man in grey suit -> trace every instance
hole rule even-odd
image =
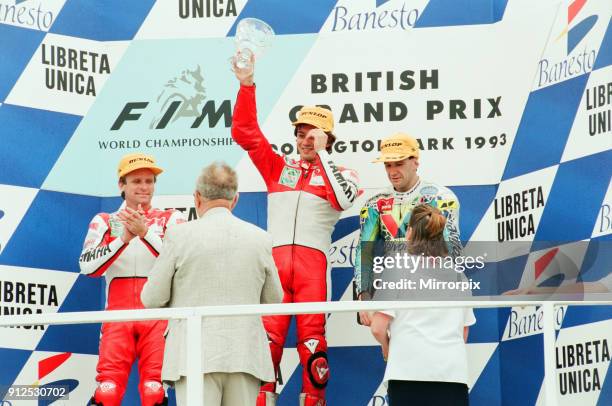
[[[207,305],[221,305],[279,303],[282,298],[282,290],[272,254],[272,239],[265,231],[232,215],[231,211],[238,200],[236,172],[226,164],[215,163],[203,169],[198,179],[194,196],[198,220],[179,225],[169,230],[165,237],[164,246],[142,291],[141,299],[145,307],[187,307]],[[269,346],[261,318],[257,316],[238,317],[204,317],[202,335],[204,341],[202,367],[205,388],[204,404],[230,406],[254,405],[259,391],[260,381],[273,381],[274,374]],[[186,341],[184,320],[169,320],[162,371],[162,380],[174,382],[178,405],[186,405]]]

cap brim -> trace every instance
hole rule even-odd
[[[398,161],[412,157],[416,157],[415,155],[411,154],[403,155],[391,154],[381,155],[380,157],[373,160],[372,163],[389,162],[393,162]]]
[[[296,121],[291,123],[293,124],[291,125],[296,126],[300,124],[307,124],[315,126],[317,128],[321,128],[317,123],[307,120],[296,120]]]
[[[297,121],[291,123],[293,124],[291,125],[296,126],[300,124],[306,124],[314,126],[314,127],[322,130],[325,132],[329,132],[333,131],[331,129],[327,129],[320,125],[321,124],[314,121],[306,120],[295,120]]]
[[[163,172],[163,169],[159,167],[155,166],[140,166],[129,170],[129,171],[119,175],[119,177],[121,177],[125,176],[134,171],[141,169],[148,169],[152,171],[155,176],[156,176]]]

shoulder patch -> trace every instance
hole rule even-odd
[[[437,187],[429,185],[430,186],[425,186],[420,189],[418,193],[424,195],[433,195],[437,194],[439,189]]]

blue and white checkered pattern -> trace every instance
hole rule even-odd
[[[397,95],[379,96],[385,89],[361,93],[329,92],[319,99],[311,90],[310,73],[341,73],[326,69],[326,64],[342,66],[342,58],[367,40],[409,55],[425,48],[431,65],[448,63],[469,81],[469,60],[445,61],[455,47],[428,49],[428,44],[410,42],[427,34],[436,45],[470,34],[470,30],[501,31],[509,40],[525,28],[520,17],[534,12],[532,3],[519,0],[357,0],[353,1],[191,0],[169,1],[0,0],[0,255],[0,307],[4,312],[101,310],[105,301],[103,281],[78,275],[78,259],[89,220],[99,211],[114,211],[119,204],[113,168],[122,154],[141,149],[154,154],[168,171],[159,178],[157,195],[190,195],[198,169],[211,160],[222,159],[237,167],[244,190],[235,214],[266,228],[266,193],[242,150],[234,146],[212,149],[151,146],[173,139],[229,138],[229,128],[223,125],[223,101],[232,107],[237,87],[226,62],[235,49],[231,38],[241,17],[256,17],[267,21],[276,31],[275,43],[258,62],[259,116],[264,132],[290,135],[290,126],[278,127],[296,101],[292,89],[307,89],[307,102],[353,103],[391,101]],[[612,88],[612,5],[607,1],[541,1],[545,37],[532,39],[546,48],[528,70],[535,76],[522,106],[501,106],[508,131],[506,147],[489,151],[501,165],[498,170],[481,167],[470,150],[423,151],[423,176],[444,174],[443,165],[461,165],[475,182],[447,182],[461,201],[461,231],[464,241],[495,239],[496,221],[492,209],[497,198],[541,186],[546,205],[533,211],[535,229],[529,239],[541,243],[495,264],[509,272],[481,283],[501,291],[518,287],[529,276],[527,263],[546,249],[546,241],[586,242],[588,261],[580,264],[582,281],[595,281],[610,272],[611,257],[598,246],[612,238],[612,128],[610,92],[602,104],[587,109],[598,86]],[[472,405],[536,405],[542,402],[543,361],[541,328],[519,334],[511,330],[524,309],[475,310],[478,323],[469,331],[470,389]],[[0,386],[77,380],[70,404],[83,404],[93,391],[100,325],[46,327],[42,329],[11,329],[0,343]],[[333,314],[328,321],[330,371],[329,405],[386,405],[385,390],[380,384],[385,365],[368,330],[356,325],[354,315]],[[202,66],[205,98],[219,114],[215,124],[212,110],[198,127],[188,112],[162,130],[152,129],[153,119],[167,112],[159,101],[171,80],[193,84]],[[395,122],[386,118],[376,123],[346,120],[336,128],[339,136],[380,139],[393,131],[437,126],[430,139],[456,134],[455,147],[463,145],[464,121],[426,121],[410,106],[408,120]],[[606,339],[612,347],[612,308],[595,306],[586,308],[563,308],[558,337],[559,346]],[[602,388],[559,396],[559,404],[612,405],[612,380],[609,359],[596,365]],[[295,329],[292,325],[282,366],[285,382],[278,405],[295,404],[301,383],[301,372],[295,347]],[[352,262],[347,256],[332,257],[332,300],[352,300]],[[341,218],[333,234],[334,247],[341,252],[357,241],[358,206]],[[415,97],[473,99],[476,95],[492,97],[496,91],[464,94],[466,88],[445,83],[449,70],[440,69],[440,90],[420,93]],[[344,73],[391,69],[402,71],[405,66],[389,66],[359,54],[359,62],[344,65]],[[8,284],[27,283],[33,279],[47,290],[23,297],[6,294]],[[72,353],[68,361],[41,377],[37,365],[56,353]],[[131,114],[118,130],[109,130],[127,103],[141,103]],[[139,404],[134,369],[124,405]],[[589,115],[601,113],[596,134],[589,134]],[[355,168],[363,174],[374,172],[363,155]],[[328,58],[309,71],[309,61],[323,52]],[[383,171],[378,169],[375,187],[386,186]],[[132,142],[132,146],[100,147],[113,141]],[[591,28],[571,31],[590,17]],[[362,200],[376,189],[369,180]],[[568,22],[568,9],[579,7],[579,12]],[[339,59],[326,50],[331,42],[338,51]],[[492,72],[492,83],[509,80]],[[350,151],[338,156],[339,161],[350,159]],[[417,62],[407,68],[428,69]],[[70,90],[58,90],[63,79]],[[365,21],[367,13],[377,16]]]

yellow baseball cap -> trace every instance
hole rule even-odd
[[[309,124],[322,130],[325,132],[332,132],[334,127],[333,120],[333,115],[331,111],[322,107],[312,106],[304,106],[298,113],[297,120],[291,124],[295,126],[302,124]]]
[[[118,168],[118,177],[120,178],[135,170],[144,168],[149,169],[156,175],[157,175],[163,172],[163,169],[157,166],[153,157],[145,154],[139,153],[135,153],[133,154],[129,154],[122,157],[119,163]]]
[[[404,133],[396,133],[391,136],[383,140],[381,144],[381,156],[371,162],[389,162],[398,161],[412,157],[419,158],[419,145],[416,139]]]

